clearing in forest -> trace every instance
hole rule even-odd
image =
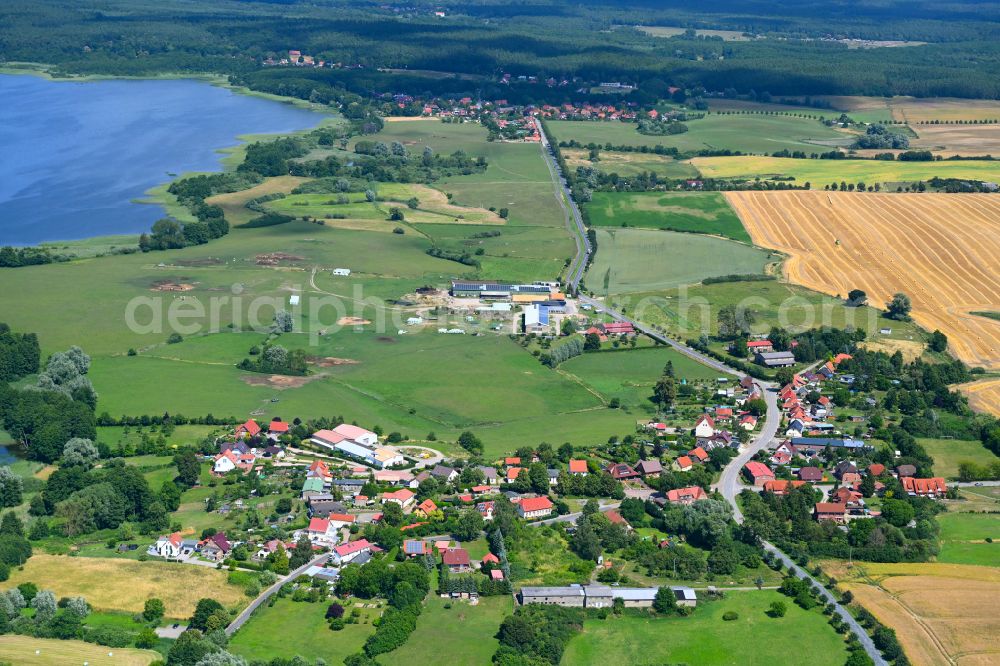
[[[939,329],[948,336],[950,352],[970,365],[1000,369],[1000,322],[970,314],[974,311],[1000,310],[1000,199],[990,195],[904,194],[867,194],[807,191],[759,192],[743,191],[726,194],[756,244],[789,254],[783,270],[788,281],[833,295],[846,295],[851,289],[864,289],[872,306],[878,307],[898,292],[905,292],[913,302],[912,318],[927,330]]]

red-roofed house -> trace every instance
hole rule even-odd
[[[765,482],[775,480],[774,474],[765,464],[755,461],[750,461],[743,467],[746,474],[753,482],[756,487],[762,487]]]
[[[607,469],[608,473],[616,480],[624,480],[638,477],[639,475],[637,471],[629,465],[625,463],[618,463],[616,464],[611,464]]]
[[[235,428],[235,435],[237,438],[244,437],[253,437],[261,432],[261,427],[252,419],[250,419]]]
[[[462,548],[448,548],[442,552],[442,562],[448,569],[452,573],[466,573],[472,570],[468,552]]]
[[[510,483],[516,480],[522,471],[527,471],[523,468],[519,467],[511,467],[506,470],[505,478],[507,482]]]
[[[751,431],[755,429],[758,421],[757,417],[750,414],[747,414],[740,418],[739,424],[744,430]]]
[[[417,506],[416,511],[424,515],[424,516],[428,516],[439,508],[437,506],[431,499],[428,498],[422,502]]]
[[[609,322],[602,325],[605,332],[609,335],[634,334],[634,326],[629,322]]]
[[[330,513],[328,516],[331,528],[336,529],[349,526],[355,523],[356,519],[355,515],[343,513]]]
[[[609,520],[613,524],[621,525],[625,527],[627,531],[632,531],[632,527],[628,521],[620,514],[620,512],[614,509],[610,509],[603,512],[603,513]]]
[[[478,503],[475,508],[483,517],[484,521],[488,521],[493,519],[493,514],[495,507],[495,501],[487,501]]]
[[[518,504],[518,513],[521,518],[528,519],[540,518],[550,515],[553,509],[553,504],[549,498],[545,496],[523,499]]]
[[[699,416],[695,424],[694,433],[697,438],[710,438],[715,435],[715,422],[713,418],[705,413],[704,415]]]
[[[846,504],[836,503],[820,502],[815,505],[814,510],[814,518],[818,521],[828,520],[842,524],[846,522],[846,512],[847,508]]]
[[[359,539],[359,540],[343,544],[334,548],[332,554],[332,560],[335,565],[340,566],[350,562],[364,554],[373,552],[379,549],[365,539]]]
[[[179,532],[175,532],[169,535],[160,537],[151,549],[155,555],[168,559],[177,559],[182,553],[182,537]]]
[[[696,447],[688,452],[688,456],[694,460],[703,463],[709,460],[709,454],[701,447]]]
[[[591,327],[583,332],[584,336],[591,335],[597,335],[600,342],[606,342],[608,339],[602,330],[596,327]]]
[[[874,463],[868,467],[868,473],[873,476],[880,476],[885,473],[886,469],[885,465],[878,463]]]
[[[666,496],[667,500],[672,504],[687,505],[693,504],[694,502],[708,498],[707,494],[704,489],[698,486],[692,486],[683,488],[668,490]]]
[[[776,495],[786,495],[791,488],[798,488],[805,484],[805,482],[800,480],[791,481],[785,480],[773,480],[769,481],[765,481],[763,485],[763,490],[766,492],[771,492]]]
[[[774,352],[773,343],[769,340],[765,339],[763,340],[753,340],[746,343],[747,348],[753,353],[762,352]]]
[[[681,456],[674,460],[671,466],[673,470],[682,472],[687,471],[693,468],[693,462],[689,456]]]
[[[504,576],[503,571],[499,569],[490,569],[490,576],[492,580],[503,580]]]
[[[719,406],[715,408],[715,419],[729,419],[733,417],[734,413],[732,408],[727,406]]]
[[[491,552],[489,552],[482,558],[481,563],[484,564],[499,564],[500,562],[499,558]]]
[[[586,476],[589,472],[588,466],[586,460],[571,459],[569,462],[569,473],[573,475]]]
[[[312,518],[307,529],[307,535],[310,541],[315,544],[325,546],[331,546],[335,544],[339,541],[339,536],[337,530],[333,525],[330,519],[318,518]]]
[[[935,497],[944,496],[947,491],[947,486],[943,477],[922,478],[908,477],[902,477],[901,481],[905,491],[910,495]]]
[[[505,457],[504,462],[504,466],[519,466],[521,463],[521,457]]]
[[[414,503],[415,499],[415,494],[408,489],[402,489],[397,491],[384,493],[382,499],[383,503],[388,502],[392,502],[398,504],[401,508],[406,509]]]
[[[274,418],[269,425],[269,435],[271,435],[275,438],[288,432],[289,428],[289,423]]]

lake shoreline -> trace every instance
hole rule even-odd
[[[56,83],[81,83],[117,81],[192,81],[227,90],[234,94],[283,104],[321,116],[314,126],[300,130],[242,134],[234,135],[234,143],[214,149],[220,156],[217,169],[208,170],[184,171],[145,190],[140,197],[131,198],[128,203],[160,206],[166,216],[174,217],[182,222],[191,221],[192,217],[167,190],[171,183],[187,177],[232,171],[238,164],[234,157],[239,156],[250,143],[308,133],[318,128],[341,122],[343,118],[331,107],[298,99],[254,91],[242,86],[234,86],[223,77],[214,74],[180,73],[138,77],[127,76],[93,75],[62,77],[53,76],[47,69],[54,66],[41,63],[14,62],[0,66],[0,75],[32,76]],[[72,254],[74,259],[90,258],[125,248],[137,248],[140,232],[117,234],[97,234],[80,238],[47,240],[31,243],[0,243],[0,245],[21,248],[47,248],[57,253]]]

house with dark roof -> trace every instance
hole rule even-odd
[[[840,524],[846,523],[847,504],[828,502],[820,502],[815,505],[814,510],[814,519],[818,521],[831,521]]]
[[[202,556],[217,561],[221,561],[229,554],[233,547],[223,532],[218,532],[201,542],[200,552]]]
[[[814,483],[821,482],[823,479],[823,471],[817,467],[811,466],[799,468],[796,474],[800,480],[807,482]]]
[[[458,478],[459,474],[455,469],[439,464],[432,469],[430,473],[433,477],[442,482],[451,482]]]
[[[915,476],[917,470],[915,465],[911,464],[901,464],[896,467],[895,471],[898,478],[902,479],[906,477],[911,477]]]
[[[403,541],[403,551],[406,556],[411,558],[416,557],[421,557],[432,551],[424,540],[412,540],[408,539]]]
[[[615,463],[608,466],[607,471],[615,480],[624,480],[636,478],[640,475],[636,470],[626,463]]]
[[[637,464],[636,469],[643,478],[649,479],[658,478],[662,472],[662,465],[658,459],[652,459],[648,460],[642,460]]]

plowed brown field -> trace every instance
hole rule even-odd
[[[810,191],[758,192],[727,192],[728,199],[757,245],[782,251],[790,256],[783,269],[788,281],[833,295],[845,295],[855,287],[868,293],[869,302],[876,307],[888,301],[896,291],[908,294],[913,304],[912,317],[927,330],[939,329],[949,337],[951,353],[971,365],[1000,370],[1000,322],[968,314],[974,310],[1000,310],[1000,195],[903,194],[868,194]]]

